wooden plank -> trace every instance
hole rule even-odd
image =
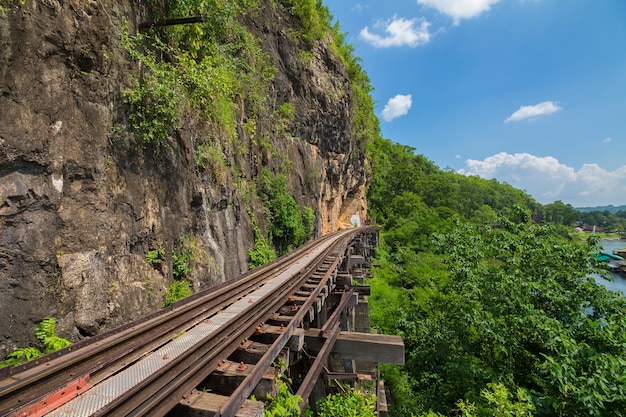
[[[350,265],[351,267],[357,265],[363,265],[365,262],[365,260],[363,256],[359,255],[351,255],[350,258]]]
[[[389,335],[352,332],[341,332],[332,352],[333,354],[359,361],[366,361],[404,365],[404,344],[401,337]]]
[[[370,295],[371,288],[369,287],[371,286],[366,286],[358,285],[360,286],[353,285],[351,288],[361,296]]]
[[[404,365],[404,344],[402,340],[399,336],[341,331],[332,350],[332,354],[340,358],[352,360]],[[320,333],[320,329],[308,329],[306,333],[305,343],[309,351],[316,352],[320,350],[325,340]]]
[[[224,361],[205,379],[200,386],[214,392],[229,395],[236,390],[243,380],[249,376],[255,370],[255,365],[251,364],[242,364],[230,361]],[[258,398],[265,398],[267,394],[275,396],[277,392],[276,380],[277,374],[276,368],[270,366],[262,375],[261,379],[255,387],[253,393]]]
[[[194,390],[181,401],[173,411],[173,415],[183,415],[187,417],[212,417],[216,414],[220,407],[226,403],[229,397],[216,394]],[[237,417],[263,417],[264,413],[264,406],[262,402],[258,401],[246,400],[234,416]]]
[[[334,327],[339,320],[339,316],[348,306],[352,306],[357,304],[358,300],[353,298],[353,290],[348,291],[343,293],[338,305],[335,310],[321,329],[321,334],[322,336],[327,332],[329,328]]]

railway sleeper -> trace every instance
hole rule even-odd
[[[309,283],[309,281],[306,282],[308,283],[303,284],[299,289],[304,292],[309,293],[315,290],[319,284],[317,283]]]
[[[271,345],[258,342],[253,342],[248,346],[239,348],[229,356],[229,360],[238,363],[257,363],[261,358],[269,349]],[[290,360],[290,348],[286,347],[280,351],[277,359],[282,362],[287,366],[289,366]],[[304,340],[304,332],[302,332],[302,340]]]
[[[213,393],[196,390],[192,390],[166,417],[213,417],[222,406],[228,401],[229,397]],[[264,404],[259,401],[245,400],[243,404],[235,415],[235,417],[263,417],[264,413]]]
[[[251,346],[252,350],[258,349],[260,344],[269,346],[283,333],[284,329],[279,326],[265,324],[261,326],[262,332],[255,333],[250,339],[254,341]],[[301,351],[304,345],[305,335],[305,330],[301,328],[296,328],[286,345],[292,352],[297,352]],[[241,347],[237,351],[248,350]]]
[[[274,314],[276,315],[272,315],[270,319],[268,319],[268,323],[275,326],[280,327],[281,325],[286,326],[293,320],[293,315],[286,315]]]
[[[231,395],[238,387],[241,383],[255,368],[254,364],[224,360],[216,368],[197,388],[198,390],[211,392],[222,395]],[[277,392],[277,382],[278,370],[273,367],[269,367],[263,374],[261,381],[255,387],[252,394],[257,398],[266,398],[268,394],[275,398]]]

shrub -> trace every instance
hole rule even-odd
[[[0,363],[0,367],[7,366],[14,366],[37,358],[45,354],[54,352],[68,346],[72,343],[64,338],[59,337],[56,333],[56,319],[52,317],[48,317],[43,319],[35,329],[35,333],[37,337],[44,345],[44,350],[43,352],[34,347],[18,348],[15,351],[8,355],[6,359]]]
[[[289,193],[287,189],[285,174],[280,174],[277,176],[273,176],[268,169],[264,168],[261,173],[261,191],[260,196],[266,207],[270,218],[270,233],[282,253],[286,252],[291,247],[300,245],[312,234],[314,227],[314,211],[310,208],[300,209],[294,198]]]
[[[191,295],[191,290],[190,283],[186,280],[179,281],[175,281],[167,287],[163,308],[167,307],[171,305],[175,302]]]
[[[154,266],[158,265],[162,263],[165,250],[163,249],[159,249],[157,250],[153,250],[146,253],[145,258],[148,264],[152,266]]]
[[[282,362],[278,364],[279,370],[277,381],[277,395],[273,399],[269,393],[265,401],[266,408],[264,413],[264,417],[298,417],[301,415],[300,410],[299,403],[303,401],[302,396],[293,394],[290,389],[291,379],[286,376],[285,372],[286,367]]]
[[[318,416],[323,417],[333,417],[337,416],[348,417],[376,417],[376,399],[375,395],[361,392],[349,386],[343,385],[343,392],[337,394],[329,395],[321,399],[318,403],[319,411]]]
[[[254,245],[253,249],[249,250],[248,254],[250,258],[250,268],[252,269],[265,264],[271,261],[277,257],[276,251],[271,245],[271,237],[265,237],[260,230],[256,222],[256,218],[253,225],[255,237]]]
[[[200,241],[193,234],[186,236],[182,236],[179,240],[179,244],[172,250],[172,273],[175,279],[180,279],[191,273],[193,269],[190,261],[200,261],[204,254],[202,249],[200,246]]]

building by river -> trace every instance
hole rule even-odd
[[[613,276],[613,281],[608,281],[599,276],[595,278],[597,283],[604,285],[607,289],[620,291],[626,295],[626,276],[620,274],[616,272],[611,272],[612,278]],[[626,246],[626,241],[622,240],[604,240],[600,242],[605,252],[613,253],[614,250],[622,248]]]

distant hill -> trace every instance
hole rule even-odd
[[[616,213],[621,210],[626,210],[626,205],[618,206],[609,205],[609,206],[586,207],[583,207],[575,208],[575,210],[582,212],[605,211],[608,211],[612,213]]]

